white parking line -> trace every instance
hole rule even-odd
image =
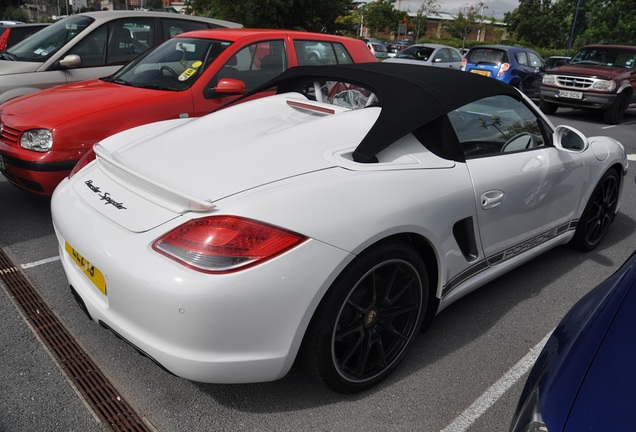
[[[23,269],[26,269],[39,266],[41,265],[60,260],[60,256],[55,256],[57,257],[52,257],[33,262],[29,263],[23,264],[22,263],[20,267]]]
[[[636,154],[628,154],[627,156],[628,160],[632,161],[636,161]]]
[[[464,432],[477,421],[478,418],[497,402],[497,400],[521,378],[533,365],[550,336],[552,331],[536,345],[515,365],[485,392],[468,408],[450,424],[440,432]]]

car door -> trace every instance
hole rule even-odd
[[[237,98],[239,95],[217,94],[212,89],[224,78],[232,78],[242,81],[245,85],[246,93],[263,84],[287,69],[289,62],[285,43],[283,39],[274,39],[272,40],[262,40],[243,45],[232,44],[207,70],[205,75],[201,81],[206,85],[193,91],[199,92],[194,97],[195,116],[206,114],[215,110]],[[260,94],[262,96],[274,93],[272,91]]]
[[[538,54],[531,52],[527,52],[529,66],[532,70],[523,89],[527,95],[532,98],[538,99],[540,95],[540,88],[545,70],[545,64],[542,58]]]
[[[493,265],[537,247],[568,229],[580,199],[584,173],[582,160],[579,155],[559,150],[552,146],[549,128],[523,101],[501,95],[480,100],[450,113],[449,116],[466,155],[466,163],[472,179],[477,207],[479,232],[483,250],[489,264]]]
[[[114,20],[104,24],[83,37],[81,41],[69,50],[65,55],[78,55],[82,61],[80,66],[65,71],[67,83],[110,75],[120,68],[126,62],[142,52],[154,43],[153,39],[140,41],[132,36],[138,29],[144,29],[152,36],[155,23],[154,18],[131,17],[124,19]]]

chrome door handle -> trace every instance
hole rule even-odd
[[[496,207],[502,203],[504,199],[504,192],[499,190],[494,190],[486,192],[481,195],[481,205],[482,209],[486,210],[491,209]]]

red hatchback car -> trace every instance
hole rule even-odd
[[[81,157],[98,141],[117,132],[147,123],[170,119],[199,116],[215,111],[245,92],[255,88],[292,66],[318,64],[346,64],[377,61],[362,41],[339,36],[280,30],[228,29],[210,29],[181,34],[142,54],[109,77],[56,87],[9,101],[0,106],[0,172],[13,184],[30,192],[50,196],[57,185],[72,169]]]

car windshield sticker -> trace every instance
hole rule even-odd
[[[185,81],[195,74],[197,70],[192,68],[188,68],[183,72],[181,74],[178,78],[179,81]]]

